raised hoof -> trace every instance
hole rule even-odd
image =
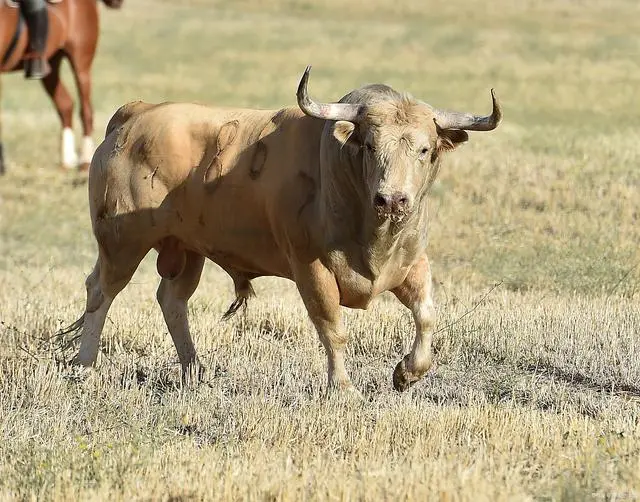
[[[393,375],[393,385],[395,390],[400,392],[404,392],[408,390],[412,385],[420,379],[420,377],[416,376],[407,370],[406,365],[405,359],[402,359],[396,366]]]

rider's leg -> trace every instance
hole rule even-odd
[[[45,54],[48,31],[48,15],[45,0],[21,0],[20,5],[21,11],[25,19],[27,25],[29,41],[28,53],[25,63],[25,77],[31,79],[41,79],[49,73],[50,69]]]

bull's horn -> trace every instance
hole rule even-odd
[[[494,89],[491,89],[492,104],[493,108],[491,114],[487,116],[478,116],[468,113],[433,109],[435,116],[435,120],[438,126],[442,129],[457,129],[475,131],[489,131],[495,129],[501,121],[502,117],[502,109],[495,95]]]
[[[348,103],[318,103],[309,98],[307,90],[307,85],[311,66],[307,66],[305,71],[300,81],[297,91],[297,101],[300,108],[306,115],[322,119],[331,120],[340,120],[356,122],[362,110],[362,106]]]

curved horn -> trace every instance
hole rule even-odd
[[[495,129],[501,121],[502,117],[502,109],[495,95],[494,89],[491,89],[492,105],[492,113],[487,116],[477,116],[469,113],[441,110],[432,108],[435,115],[435,120],[438,126],[442,129],[455,129],[475,131],[489,131]]]
[[[319,103],[310,99],[307,90],[307,85],[311,66],[308,65],[300,81],[297,91],[297,101],[300,108],[306,115],[322,119],[333,120],[343,120],[352,122],[356,122],[363,109],[361,105],[345,103]]]

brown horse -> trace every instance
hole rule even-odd
[[[99,30],[97,0],[63,0],[58,3],[48,5],[49,31],[46,53],[52,70],[42,81],[43,86],[55,105],[63,126],[61,145],[61,163],[65,168],[86,167],[90,162],[95,148],[91,137],[93,132],[93,110],[91,102],[91,67],[96,49]],[[0,0],[0,72],[11,72],[23,69],[23,58],[27,49],[27,36],[25,22],[20,19],[19,9],[8,5],[6,0]],[[83,140],[79,160],[75,148],[75,142],[72,128],[73,100],[60,78],[60,69],[62,61],[65,57],[69,60],[76,82],[81,103],[80,114],[83,130]],[[118,9],[124,0],[103,0],[107,7]],[[0,174],[4,173],[1,138],[0,140]],[[23,85],[33,85],[30,81]]]

